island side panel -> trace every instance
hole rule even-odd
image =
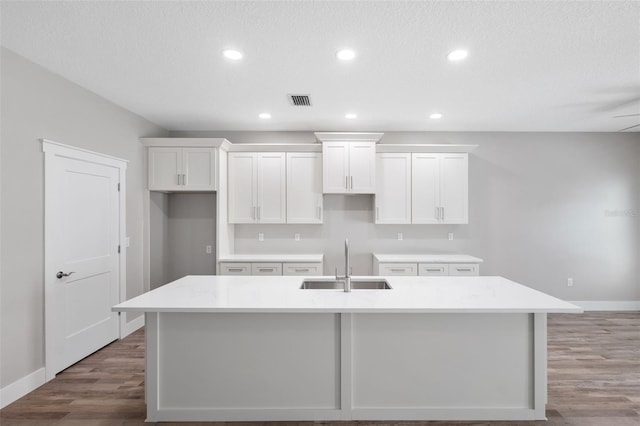
[[[463,419],[526,420],[544,417],[544,404],[541,417],[539,403],[547,395],[542,382],[536,390],[534,372],[541,378],[543,374],[541,363],[536,364],[534,314],[506,314],[353,314],[352,319],[352,381],[353,419],[377,419],[416,420]]]
[[[340,412],[341,397],[340,389],[341,327],[339,314],[182,313],[159,313],[157,323],[157,399],[157,411],[148,420],[176,421],[237,420],[338,419],[344,414]]]

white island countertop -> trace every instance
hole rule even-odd
[[[455,277],[451,276],[439,277],[385,277],[392,288],[388,290],[354,290],[349,293],[339,290],[319,290],[299,289],[305,277],[295,276],[187,276],[112,307],[113,311],[134,312],[240,312],[307,313],[311,312],[342,313],[566,313],[580,313],[582,308],[501,277],[491,276]],[[368,277],[353,277],[353,280],[364,279]]]

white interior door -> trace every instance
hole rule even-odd
[[[119,184],[120,170],[115,167],[74,158],[53,155],[47,156],[46,165],[45,213],[46,217],[45,241],[46,249],[45,286],[47,373],[48,378],[111,342],[119,337],[119,323],[118,314],[111,311],[111,307],[120,302],[120,222],[121,218]]]

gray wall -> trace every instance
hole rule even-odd
[[[216,194],[210,193],[175,193],[167,194],[155,192],[151,192],[150,223],[150,236],[151,240],[150,255],[150,267],[151,273],[150,288],[155,288],[187,275],[210,275],[215,274],[215,267]],[[205,249],[207,245],[212,245],[212,252],[208,255]]]
[[[43,367],[44,363],[44,301],[43,276],[44,248],[43,237],[44,207],[43,154],[39,137],[129,160],[127,172],[127,232],[132,242],[127,252],[127,298],[141,294],[143,287],[143,197],[146,175],[144,168],[143,149],[138,137],[167,136],[165,130],[34,64],[2,47],[1,54],[1,171],[1,252],[0,295],[1,301],[0,324],[0,388]]]
[[[333,273],[335,266],[342,268],[343,238],[348,237],[351,243],[354,274],[372,274],[372,252],[387,253],[466,253],[485,259],[480,271],[484,275],[501,275],[567,300],[640,300],[640,272],[638,264],[640,249],[640,133],[450,133],[386,132],[382,143],[435,143],[476,144],[480,146],[470,155],[470,220],[468,225],[374,225],[373,220],[373,196],[359,196],[324,195],[325,220],[323,225],[236,225],[236,253],[325,253],[325,273]],[[198,136],[225,137],[233,143],[314,143],[313,132],[172,132],[172,136]],[[258,232],[265,233],[265,242],[258,242]],[[568,277],[574,278],[574,287],[567,287]],[[294,241],[294,233],[301,233],[301,242]],[[404,241],[397,241],[397,232],[403,232]],[[448,241],[448,232],[454,232],[454,241]]]

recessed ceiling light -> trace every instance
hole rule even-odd
[[[260,113],[259,116],[260,119],[269,119],[271,118],[271,114],[269,113],[263,112],[265,113]]]
[[[342,49],[337,52],[336,55],[337,58],[344,61],[348,61],[354,59],[356,55],[354,51],[350,49]]]
[[[466,50],[454,50],[447,55],[447,59],[450,61],[459,61],[465,59],[468,55],[468,51]]]
[[[233,60],[238,60],[242,58],[243,54],[240,52],[236,50],[230,49],[228,49],[223,51],[223,55],[227,58]]]
[[[429,117],[431,119],[438,119],[442,118],[443,115],[440,113],[432,113],[434,114],[430,114]]]
[[[353,113],[347,113],[345,116],[346,119],[355,119],[357,118],[357,114]]]

